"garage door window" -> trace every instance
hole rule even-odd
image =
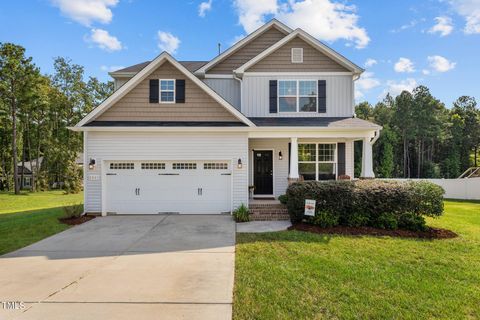
[[[164,170],[165,168],[165,163],[141,163],[141,169],[144,170]]]
[[[228,168],[228,164],[226,163],[204,163],[204,169],[207,170],[227,170]]]
[[[173,164],[172,168],[175,170],[192,170],[197,169],[197,164],[195,163],[173,163]]]
[[[134,163],[110,163],[110,169],[115,170],[133,170],[134,168]]]

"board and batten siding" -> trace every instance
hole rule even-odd
[[[241,102],[241,97],[240,92],[241,94],[240,84],[238,80],[232,79],[224,79],[207,78],[201,80],[208,85],[212,89],[238,110],[240,110]]]
[[[249,139],[249,159],[250,163],[249,170],[249,185],[253,185],[254,181],[253,176],[254,169],[253,158],[253,150],[273,150],[274,190],[274,196],[276,197],[285,194],[288,185],[289,163],[289,147],[290,139]],[[354,144],[353,140],[347,139],[299,139],[298,143],[320,143],[345,142],[345,174],[354,179]],[[279,152],[282,152],[282,160],[279,159]]]
[[[239,120],[234,116],[196,84],[169,62],[164,62],[153,72],[106,111],[98,116],[95,120],[98,121],[233,121],[237,122]],[[150,79],[185,79],[185,103],[149,103],[149,83]]]
[[[248,117],[352,117],[354,114],[354,89],[352,75],[331,75],[326,76],[308,75],[295,76],[291,75],[246,75],[243,78],[242,103],[242,112]],[[269,80],[326,80],[326,88],[327,92],[326,97],[326,113],[291,112],[285,113],[286,112],[269,113]]]
[[[96,159],[96,166],[94,170],[90,170],[86,166],[85,193],[85,212],[102,212],[102,164],[104,160],[110,161],[121,160],[226,160],[232,162],[232,177],[233,181],[232,198],[234,209],[243,203],[248,204],[248,138],[246,133],[230,133],[226,132],[218,133],[189,133],[135,132],[89,132],[87,136],[86,149],[86,159]],[[242,159],[243,169],[237,169],[238,158]],[[98,180],[92,177],[99,177]]]

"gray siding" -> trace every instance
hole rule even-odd
[[[212,97],[169,62],[164,62],[160,66],[117,102],[96,119],[98,121],[239,121],[227,109],[212,98]],[[149,103],[149,79],[185,79],[185,103]]]
[[[85,172],[86,176],[85,187],[85,211],[90,212],[100,212],[102,208],[102,183],[101,178],[96,180],[88,176],[102,177],[102,160],[232,160],[233,189],[232,194],[233,206],[237,207],[242,203],[248,204],[248,139],[246,133],[229,133],[225,132],[219,133],[189,133],[131,132],[89,132],[87,136],[86,149],[86,159],[95,158],[97,164],[95,170],[88,170],[88,165]],[[242,169],[238,169],[236,164],[240,157],[244,165]]]
[[[239,67],[256,56],[281,39],[286,36],[285,32],[280,30],[275,27],[272,27],[256,38],[255,38],[229,56],[225,58],[211,69],[207,71],[207,74],[232,74],[233,70]]]
[[[238,80],[232,79],[217,79],[207,78],[202,81],[215,91],[238,110],[240,110],[241,100],[240,91],[240,84]]]
[[[249,117],[348,117],[353,116],[354,112],[353,96],[353,83],[351,75],[317,76],[303,75],[305,76],[261,76],[245,75],[243,79],[242,106],[242,112]],[[269,113],[269,80],[282,80],[300,80],[304,79],[323,80],[327,81],[327,113]]]
[[[291,40],[258,62],[247,70],[249,72],[311,72],[315,71],[324,72],[349,72],[347,69],[318,50],[297,36],[297,37]],[[291,48],[303,48],[303,63],[291,63]]]

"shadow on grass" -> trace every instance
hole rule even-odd
[[[252,243],[279,242],[299,242],[310,243],[329,244],[329,243],[333,237],[337,237],[337,235],[323,234],[319,234],[313,233],[294,230],[290,230],[286,231],[282,231],[263,233],[245,233],[237,234],[237,244],[248,243]]]

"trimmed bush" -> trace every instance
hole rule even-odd
[[[238,208],[234,210],[233,215],[235,219],[236,222],[247,222],[250,220],[249,215],[249,209],[243,204],[241,204]]]
[[[285,204],[287,204],[287,201],[288,199],[286,195],[280,195],[278,198],[278,201],[279,199],[280,203]]]
[[[331,181],[321,182],[313,181],[301,182],[290,185],[287,191],[287,205],[292,223],[302,222],[306,218],[308,222],[323,225],[335,226],[340,225],[354,227],[369,226],[387,229],[403,228],[413,230],[420,230],[425,228],[424,216],[438,217],[443,213],[443,196],[444,192],[442,188],[429,182],[401,182],[374,180],[361,180],[357,181]],[[304,209],[305,199],[311,199],[316,200],[316,218],[308,217],[304,217]],[[332,221],[338,221],[333,224]]]

